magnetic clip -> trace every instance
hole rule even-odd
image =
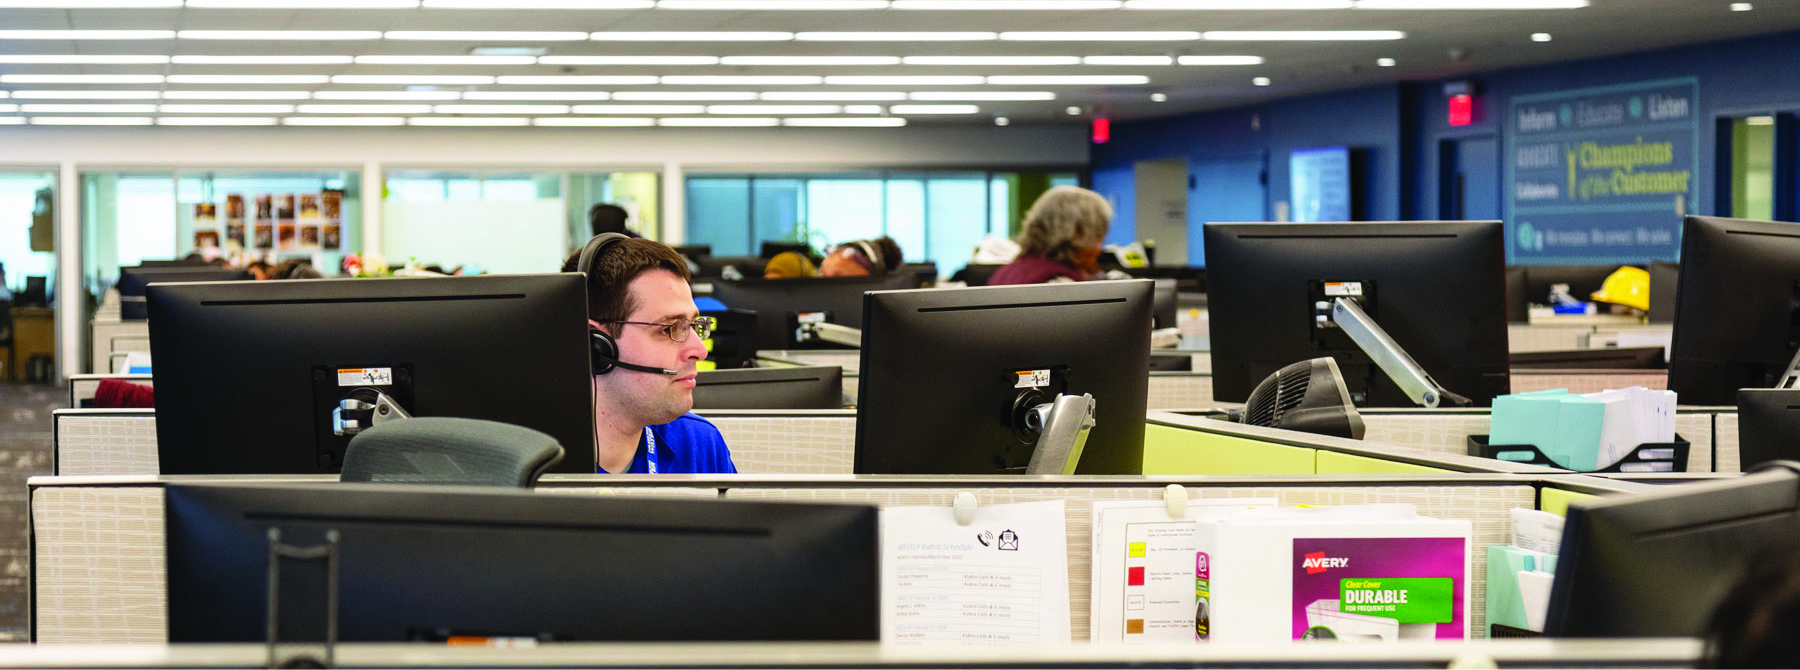
[[[1188,507],[1189,495],[1185,488],[1178,484],[1171,484],[1164,488],[1163,499],[1170,517],[1174,519],[1184,519]]]
[[[966,526],[972,524],[979,504],[974,494],[967,492],[958,492],[955,497],[952,505],[954,518],[959,525]]]

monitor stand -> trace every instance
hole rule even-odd
[[[819,321],[801,323],[795,333],[797,342],[824,342],[852,347],[860,348],[862,335],[860,329]]]
[[[1058,394],[1052,402],[1037,405],[1026,412],[1024,418],[1026,432],[1036,432],[1038,437],[1026,470],[1028,475],[1073,475],[1091,430],[1095,425],[1095,399],[1089,394],[1078,395]]]
[[[1773,387],[1777,389],[1800,389],[1800,351],[1797,351],[1795,357],[1789,364],[1784,372]]]
[[[331,410],[331,423],[335,436],[354,436],[372,427],[396,420],[411,418],[410,414],[393,398],[385,393],[367,387],[355,389]]]
[[[1331,321],[1353,340],[1407,396],[1422,407],[1435,408],[1447,400],[1453,405],[1463,407],[1473,406],[1468,398],[1451,393],[1436,383],[1422,367],[1370,317],[1352,300],[1340,296],[1332,301],[1330,316]]]

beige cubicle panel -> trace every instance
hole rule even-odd
[[[96,374],[105,374],[114,373],[113,362],[115,353],[138,352],[150,352],[148,321],[124,321],[118,320],[106,321],[96,318],[91,325],[92,353],[90,372]]]
[[[718,427],[731,452],[734,464],[739,472],[775,474],[850,474],[853,470],[856,411],[850,410],[714,410],[706,412],[705,417]]]
[[[1734,411],[1718,413],[1715,417],[1715,452],[1717,460],[1716,470],[1720,472],[1734,473],[1743,471],[1739,448],[1739,427],[1738,414]]]
[[[1565,389],[1572,393],[1594,393],[1606,390],[1639,386],[1656,390],[1667,390],[1667,370],[1535,369],[1516,369],[1511,371],[1511,390],[1514,394],[1556,389]]]
[[[144,409],[60,409],[53,412],[52,472],[59,475],[156,475],[159,470],[154,410]]]
[[[1467,454],[1467,438],[1472,435],[1486,435],[1490,433],[1490,409],[1366,409],[1361,411],[1366,431],[1363,440],[1389,443],[1455,454]],[[1684,408],[1677,412],[1676,433],[1691,443],[1687,472],[1710,472],[1714,470],[1714,418],[1716,410],[1700,408]]]
[[[1316,476],[1312,477],[981,477],[670,475],[651,476],[551,475],[537,489],[546,493],[585,494],[715,496],[722,490],[727,498],[857,501],[880,505],[948,504],[957,492],[973,492],[982,504],[1057,499],[1067,501],[1072,617],[1078,639],[1085,639],[1089,572],[1089,513],[1093,500],[1153,498],[1170,484],[1181,484],[1202,497],[1277,495],[1283,504],[1341,505],[1374,502],[1408,502],[1419,506],[1421,514],[1468,520],[1474,525],[1476,546],[1507,541],[1510,508],[1537,508],[1540,487],[1586,495],[1647,490],[1644,485],[1589,477],[1506,474]],[[29,482],[33,530],[33,638],[41,643],[90,644],[156,643],[166,639],[166,595],[163,538],[163,489],[166,484],[202,482],[255,483],[331,481],[329,476],[261,477],[189,477],[37,477]],[[1472,632],[1482,630],[1484,551],[1475,551],[1471,590]]]

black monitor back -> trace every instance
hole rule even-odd
[[[151,347],[157,399],[158,452],[162,475],[338,473],[348,438],[331,434],[330,407],[363,382],[341,370],[388,369],[395,384],[386,388],[413,416],[443,416],[493,420],[539,430],[556,439],[568,453],[556,471],[593,473],[594,421],[584,285],[579,274],[341,280],[308,280],[157,285],[149,290]]]
[[[730,369],[752,367],[758,357],[756,344],[758,316],[754,311],[728,308],[721,311],[702,311],[703,315],[714,319],[714,327],[706,360],[713,361],[717,369]]]
[[[1738,388],[1770,388],[1792,359],[1800,342],[1800,224],[1689,216],[1685,221],[1682,242],[1682,261],[1670,358],[1669,387],[1685,405],[1729,405],[1735,402]]]
[[[937,265],[932,262],[921,262],[919,263],[904,263],[894,272],[901,273],[912,273],[915,278],[912,288],[921,288],[932,285],[938,279],[938,272]]]
[[[712,296],[731,308],[757,311],[757,349],[762,350],[832,347],[836,346],[813,343],[801,344],[796,342],[797,314],[827,312],[827,322],[853,328],[862,327],[863,294],[870,291],[914,289],[916,277],[908,272],[876,277],[824,277],[785,279],[747,278],[741,281],[714,281]]]
[[[796,367],[725,369],[701,372],[697,375],[693,408],[697,411],[712,409],[837,409],[843,407],[842,367],[838,366],[802,366]]]
[[[1751,563],[1783,547],[1791,547],[1800,530],[1800,512],[1797,508],[1800,480],[1792,470],[1778,468],[1732,480],[1668,486],[1654,493],[1593,498],[1572,503],[1568,511],[1544,633],[1556,637],[1700,637],[1717,605]]]
[[[194,265],[181,262],[180,264],[134,267],[121,269],[120,279],[116,286],[121,298],[121,318],[127,320],[140,320],[148,318],[148,313],[144,300],[146,288],[150,283],[164,283],[241,281],[254,279],[248,270],[219,268],[208,265]]]
[[[1737,395],[1740,468],[1745,471],[1763,463],[1776,460],[1800,461],[1800,389],[1741,389]]]
[[[763,276],[767,259],[749,256],[726,256],[722,257],[706,256],[692,259],[699,267],[699,271],[695,275],[695,279],[715,279],[721,277],[725,267],[735,267],[744,277],[759,278]]]
[[[693,260],[711,256],[711,245],[674,245],[670,247],[683,257]]]
[[[1004,264],[983,264],[971,263],[951,275],[951,281],[959,281],[971,287],[984,286],[988,285],[992,277]]]
[[[340,639],[345,642],[443,641],[450,636],[529,638],[563,641],[790,641],[879,639],[877,511],[870,506],[547,495],[494,489],[339,484],[271,486],[168,485],[165,494],[169,642],[263,642],[266,638],[268,529],[278,528],[284,545],[322,546],[327,529],[339,532]],[[323,569],[297,561],[284,561],[280,578],[282,641],[323,640]]]
[[[1650,286],[1648,318],[1652,323],[1672,323],[1675,319],[1679,283],[1680,267],[1678,263],[1658,261],[1651,263],[1648,269],[1650,277]]]
[[[811,245],[805,243],[791,242],[777,242],[763,241],[760,246],[760,258],[771,259],[782,253],[795,252],[812,259],[816,262],[821,259],[814,252]]]
[[[1035,390],[1043,396],[1092,394],[1096,402],[1096,423],[1078,463],[1077,474],[1141,474],[1147,392],[1152,283],[1141,280],[868,293],[866,297],[858,392],[854,472],[861,474],[1021,474],[1034,447],[1011,428],[1018,399],[1027,392],[1020,371],[1049,370],[1047,385]]]
[[[1415,404],[1340,330],[1315,328],[1315,304],[1320,301],[1319,282],[1362,282],[1366,293],[1362,308],[1442,386],[1485,407],[1509,389],[1504,277],[1504,236],[1500,221],[1289,224],[1285,223],[1207,223],[1205,241],[1209,282],[1214,398],[1242,403],[1256,384],[1287,365],[1322,356],[1334,357],[1358,406],[1407,408]]]

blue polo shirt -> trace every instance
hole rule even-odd
[[[669,423],[649,427],[648,431],[655,439],[657,462],[656,474],[728,474],[737,472],[727,447],[718,429],[706,419],[690,412]],[[640,438],[639,447],[626,473],[645,474],[650,472],[648,461],[648,438]],[[609,474],[597,465],[596,473]]]

